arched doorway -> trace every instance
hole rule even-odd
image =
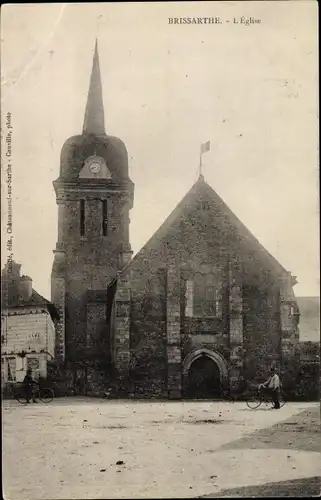
[[[184,379],[184,384],[183,393],[185,398],[200,399],[209,399],[220,398],[223,396],[223,392],[228,380],[228,372],[226,362],[220,354],[211,350],[203,348],[193,351],[185,358],[183,367]]]

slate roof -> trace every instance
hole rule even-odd
[[[37,307],[43,307],[47,309],[53,321],[59,320],[59,315],[57,310],[55,306],[49,301],[37,292],[36,290],[32,289],[32,293],[31,297],[27,300],[23,300],[20,296],[19,300],[16,295],[8,299],[8,308],[12,308]]]
[[[59,315],[56,307],[52,303],[37,292],[36,290],[32,289],[32,293],[29,299],[24,300],[19,293],[19,282],[28,281],[32,281],[29,276],[20,276],[20,271],[21,265],[13,261],[12,265],[13,271],[13,280],[8,283],[8,269],[7,265],[2,271],[1,276],[1,309],[10,308],[37,307],[43,307],[47,309],[53,321],[59,320]],[[5,291],[7,286],[7,291]]]

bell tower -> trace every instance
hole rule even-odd
[[[117,272],[130,261],[132,253],[129,240],[129,212],[133,205],[134,185],[128,176],[128,157],[126,147],[120,139],[106,134],[98,46],[96,40],[82,134],[69,138],[62,147],[60,162],[60,176],[53,182],[58,208],[58,235],[51,277],[52,299],[60,312],[60,322],[57,329],[57,358],[79,360],[102,355],[108,347],[106,336],[106,291],[108,283],[116,276]]]

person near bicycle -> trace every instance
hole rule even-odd
[[[34,386],[38,386],[38,384],[32,377],[32,370],[29,368],[25,377],[24,376],[23,385],[27,401],[27,403],[30,403],[30,399],[32,399],[34,404],[35,403],[39,403],[36,400],[35,395]]]
[[[267,381],[262,384],[260,384],[259,389],[264,393],[270,396],[272,399],[274,405],[273,408],[276,409],[280,409],[280,390],[281,384],[280,379],[274,367],[272,367],[270,376]]]

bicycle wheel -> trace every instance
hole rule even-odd
[[[246,400],[246,402],[247,406],[251,409],[255,409],[259,407],[261,405],[262,401],[259,397],[255,396],[252,397]]]
[[[44,403],[49,403],[53,400],[54,396],[54,393],[52,389],[46,388],[39,391],[39,399]]]
[[[16,392],[15,396],[14,396],[17,401],[21,404],[27,404],[27,399],[25,395],[21,392],[17,393]]]

